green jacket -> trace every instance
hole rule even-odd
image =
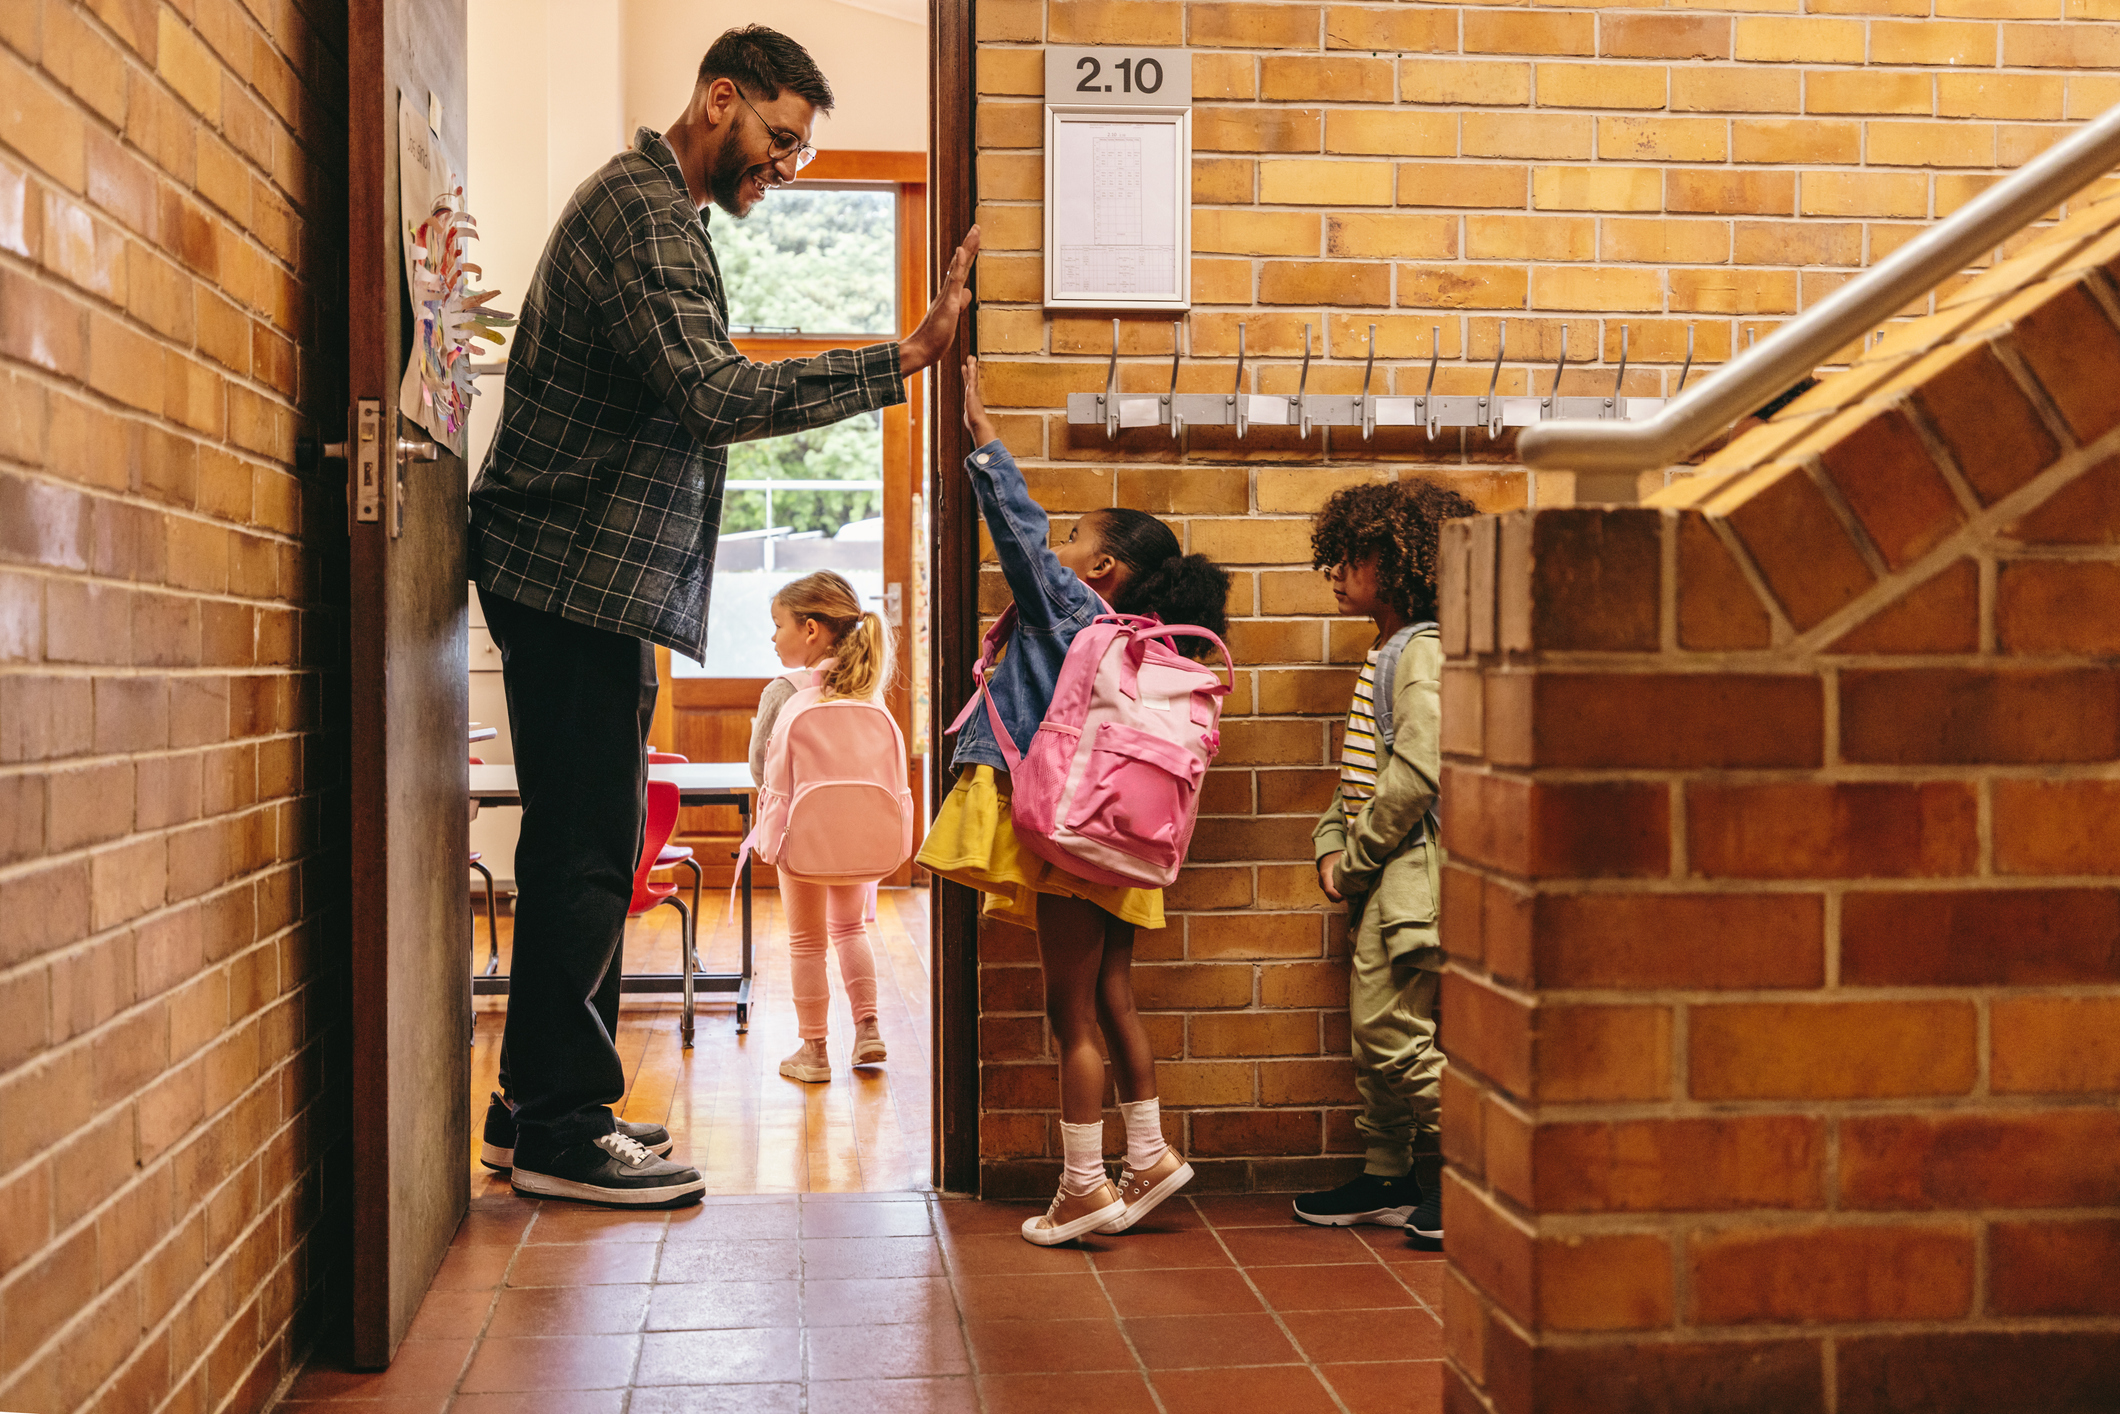
[[[1379,765],[1376,794],[1350,819],[1337,792],[1313,831],[1315,861],[1344,850],[1337,880],[1358,918],[1364,907],[1376,906],[1386,947],[1393,957],[1439,948],[1438,919],[1440,848],[1431,811],[1438,799],[1440,766],[1440,675],[1443,658],[1438,629],[1428,626],[1416,632],[1400,654],[1392,690],[1393,751]]]

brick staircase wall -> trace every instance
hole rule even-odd
[[[343,994],[325,959],[343,955],[343,838],[342,731],[324,731],[341,633],[330,599],[343,581],[344,505],[334,482],[300,478],[291,466],[297,422],[336,394],[342,323],[318,302],[343,267],[343,7],[282,0],[9,0],[0,6],[0,1408],[30,1411],[258,1410],[287,1370],[300,1308],[328,1265],[317,1238],[323,1156],[344,1126],[325,1096],[325,1051]]]
[[[1332,790],[1337,726],[1370,635],[1366,624],[1339,621],[1308,560],[1307,517],[1334,488],[1371,477],[1438,475],[1494,512],[1526,503],[1513,434],[1318,431],[1305,443],[1290,429],[1122,432],[1065,425],[1065,395],[1102,389],[1110,319],[1042,310],[1042,101],[1044,44],[1184,44],[1194,61],[1194,294],[1181,390],[1229,390],[1239,321],[1247,322],[1252,391],[1293,393],[1308,322],[1312,392],[1358,392],[1368,325],[1377,324],[1378,392],[1419,393],[1434,349],[1439,393],[1484,393],[1506,319],[1502,393],[1546,392],[1567,325],[1568,395],[1609,392],[1628,325],[1628,395],[1670,393],[1694,325],[1696,374],[1818,298],[2120,95],[2120,4],[2113,0],[1782,0],[1750,6],[1179,3],[1175,0],[977,0],[978,343],[999,428],[1056,521],[1115,503],[1156,511],[1235,572],[1232,645],[1241,668],[1191,865],[1170,897],[1171,927],[1139,938],[1137,976],[1159,1057],[1171,1132],[1216,1186],[1279,1189],[1332,1181],[1355,1166],[1341,919],[1323,905],[1309,861],[1309,823]],[[982,937],[983,1172],[990,1193],[1048,1193],[1058,1157],[1054,1068],[1031,937],[991,928]],[[1146,315],[1122,323],[1120,379],[1127,391],[1162,391],[1169,381],[1170,320]],[[1542,473],[1539,504],[1636,497],[1635,481],[1597,487]],[[1703,595],[1687,613],[1708,620],[1768,612]],[[996,614],[1007,592],[989,566],[980,610]]]
[[[2120,201],[2104,200],[1964,289],[1642,508],[1526,510],[1448,527],[1445,578],[1446,1041],[1447,1407],[1457,1411],[1956,1411],[2111,1408],[2120,1353],[2120,845],[2120,681],[2114,584],[2120,549]]]

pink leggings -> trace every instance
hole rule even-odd
[[[861,884],[831,886],[795,881],[784,876],[778,881],[790,938],[792,990],[800,1037],[807,1042],[827,1037],[828,986],[825,955],[828,937],[836,953],[855,1021],[873,1019],[878,1015],[875,965],[865,923],[869,886]]]

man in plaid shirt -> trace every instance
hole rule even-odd
[[[695,1169],[664,1159],[673,1143],[663,1126],[616,1121],[610,1109],[626,1088],[616,1045],[622,937],[644,825],[645,741],[657,693],[653,643],[701,658],[729,443],[797,432],[904,401],[904,378],[941,358],[969,301],[965,280],[979,241],[976,227],[956,253],[934,306],[907,340],[766,365],[748,362],[729,340],[725,289],[706,223],[709,201],[737,220],[815,156],[808,139],[816,114],[832,108],[832,90],[802,45],[760,25],[725,32],[706,53],[689,105],[665,135],[646,129],[575,191],[540,257],[510,354],[500,425],[472,491],[468,554],[487,624],[501,652],[523,816],[516,856],[517,914],[501,1081],[486,1118],[482,1157],[523,1192],[642,1207],[695,1201],[705,1184]]]

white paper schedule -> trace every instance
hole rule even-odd
[[[1179,298],[1177,222],[1169,203],[1157,195],[1168,192],[1178,173],[1178,130],[1172,123],[1117,120],[1079,121],[1056,123],[1053,212],[1056,298],[1079,299],[1107,296],[1166,299]]]

